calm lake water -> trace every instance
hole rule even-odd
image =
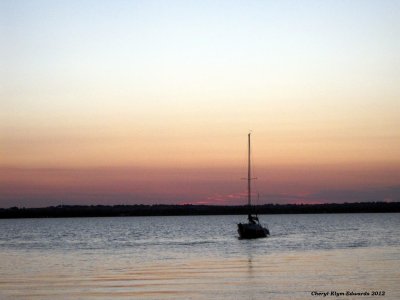
[[[115,218],[28,219],[12,220],[0,220],[0,299],[400,299],[400,214],[323,214],[319,215],[260,215],[261,222],[268,223],[272,236],[266,239],[250,240],[237,239],[236,223],[244,221],[246,216],[133,217]],[[359,293],[366,292],[370,295],[346,295],[346,292]],[[382,295],[371,295],[380,291]]]

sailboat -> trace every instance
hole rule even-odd
[[[251,182],[253,178],[251,176],[251,133],[248,134],[248,174],[247,178],[248,212],[248,223],[238,223],[238,232],[241,239],[247,239],[264,238],[270,235],[268,228],[262,226],[260,223],[257,215],[253,215],[251,209],[252,208],[251,203]]]

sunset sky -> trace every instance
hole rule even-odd
[[[259,203],[307,203],[377,201],[400,201],[400,1],[59,1],[0,1],[0,207],[20,206],[33,207],[64,204],[131,204],[182,203],[227,205],[245,204],[246,183],[239,178],[246,177],[247,133],[252,129],[255,188],[260,194]]]

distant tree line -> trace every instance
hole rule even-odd
[[[48,218],[71,217],[103,217],[126,216],[171,216],[194,215],[233,215],[248,214],[248,206],[224,206],[202,205],[192,205],[116,205],[112,206],[100,205],[80,206],[82,205],[63,205],[40,208],[20,208],[16,207],[6,208],[0,208],[0,218]],[[400,212],[400,202],[361,202],[363,203],[319,204],[267,204],[252,207],[252,211],[261,214],[310,214],[333,213],[379,213]]]

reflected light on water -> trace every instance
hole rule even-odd
[[[23,264],[27,272],[14,272],[2,273],[0,284],[0,295],[9,299],[126,299],[134,298],[149,299],[310,299],[312,291],[369,292],[375,290],[386,291],[385,299],[400,299],[398,283],[400,276],[400,252],[397,247],[390,248],[348,249],[274,253],[253,257],[250,250],[247,257],[220,259],[202,257],[197,259],[175,260],[142,264],[117,261],[111,269],[112,262],[104,262],[102,257],[93,258],[90,267],[85,268],[70,254],[64,254],[60,257],[44,257],[37,253],[30,258],[13,253],[2,253],[0,266],[5,270],[14,270],[10,267],[17,259],[19,265]],[[34,269],[36,263],[45,266],[40,273],[29,272],[30,268]],[[57,262],[64,261],[64,265],[51,264]],[[371,296],[362,299],[372,299],[376,298]],[[345,299],[358,299],[346,297]]]

